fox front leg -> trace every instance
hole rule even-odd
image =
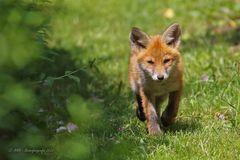
[[[144,122],[146,119],[146,118],[143,107],[142,103],[142,99],[140,95],[138,94],[136,94],[136,99],[137,103],[136,110],[136,114],[139,120]]]
[[[147,122],[148,133],[151,135],[155,135],[161,133],[160,127],[158,123],[158,116],[156,112],[155,105],[155,97],[146,94],[142,91],[140,95],[142,100],[142,104],[146,118]]]
[[[181,93],[183,91],[179,90],[177,91],[171,92],[169,95],[168,105],[167,106],[165,110],[162,114],[161,120],[163,125],[166,126],[168,126],[174,123],[175,121],[175,119],[177,115],[180,101]]]
[[[160,112],[161,106],[164,101],[167,97],[168,96],[164,95],[162,96],[156,96],[155,98],[156,106],[155,104],[156,111],[158,116],[160,117]]]

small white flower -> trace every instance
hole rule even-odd
[[[64,131],[68,129],[64,126],[61,126],[55,130],[57,131],[55,132],[59,133]]]
[[[209,76],[207,75],[202,75],[200,79],[203,81],[208,81],[209,80]]]
[[[75,130],[79,128],[78,127],[76,124],[69,122],[66,127],[67,127],[68,132],[70,133]]]

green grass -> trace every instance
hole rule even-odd
[[[235,1],[222,0],[216,1],[180,1],[176,0],[170,1],[153,2],[145,1],[129,1],[125,0],[119,1],[108,0],[99,2],[85,1],[80,4],[84,10],[83,14],[75,15],[82,23],[79,29],[80,35],[80,42],[79,46],[83,49],[82,53],[73,54],[77,61],[86,62],[92,59],[96,59],[95,64],[98,71],[96,76],[99,86],[93,89],[93,92],[104,101],[102,104],[104,112],[107,112],[108,122],[113,128],[110,133],[100,138],[104,145],[108,146],[108,143],[114,143],[116,148],[109,149],[112,151],[120,149],[116,146],[130,142],[130,147],[125,151],[121,152],[117,155],[109,155],[109,159],[116,157],[119,159],[146,159],[150,160],[169,159],[240,159],[240,118],[239,114],[240,108],[240,51],[231,51],[230,48],[239,42],[239,33],[234,29],[231,31],[218,34],[212,31],[214,28],[228,26],[231,20],[239,26],[239,19],[230,19],[239,15],[240,5]],[[181,51],[184,60],[185,72],[184,76],[185,86],[180,108],[176,124],[168,128],[164,128],[165,134],[155,137],[147,135],[145,124],[139,121],[135,116],[134,103],[134,99],[128,86],[127,71],[128,58],[130,52],[128,38],[129,32],[132,26],[136,26],[151,34],[161,33],[167,26],[174,22],[178,22],[181,26],[183,31]],[[163,13],[166,8],[170,8],[174,10],[175,16],[171,19],[164,17]],[[200,80],[202,75],[206,75],[209,77],[207,81]],[[238,40],[233,38],[238,34]],[[225,14],[224,9],[227,10]]]

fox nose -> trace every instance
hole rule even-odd
[[[159,80],[163,80],[164,78],[164,76],[162,75],[158,75],[157,78]]]

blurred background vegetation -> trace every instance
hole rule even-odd
[[[128,40],[128,35],[132,26],[137,26],[149,33],[159,33],[170,24],[174,22],[180,23],[183,29],[183,46],[181,50],[184,56],[185,64],[186,89],[182,104],[183,108],[180,114],[180,122],[195,118],[195,122],[180,123],[167,131],[174,133],[181,129],[179,145],[193,138],[187,134],[199,128],[199,140],[204,139],[206,134],[202,128],[209,121],[219,128],[223,122],[214,122],[215,118],[224,119],[227,125],[237,130],[228,130],[232,134],[222,136],[233,137],[226,144],[225,148],[235,151],[225,157],[239,157],[240,143],[236,140],[236,146],[231,146],[232,142],[239,137],[239,128],[240,118],[238,114],[240,102],[239,96],[240,50],[240,1],[236,0],[190,1],[164,1],[152,2],[144,0],[136,1],[124,0],[120,1],[108,0],[104,1],[66,0],[0,0],[0,7],[0,159],[24,160],[29,159],[124,159],[162,159],[157,154],[168,157],[170,155],[161,152],[169,152],[168,146],[178,146],[176,141],[171,141],[175,135],[155,138],[147,136],[143,125],[135,119],[133,97],[128,87],[127,76],[127,67],[129,51]],[[222,149],[213,149],[218,141],[213,128],[207,133],[211,133],[213,138],[210,145],[210,153],[217,153],[214,158],[223,156]],[[201,156],[200,148],[195,148],[197,152],[187,156]],[[186,156],[173,150],[176,154],[175,159]]]

